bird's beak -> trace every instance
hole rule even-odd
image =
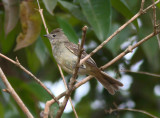
[[[44,37],[48,37],[47,33],[45,36],[44,34]]]

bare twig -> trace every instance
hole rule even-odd
[[[58,67],[60,71],[60,73],[62,77],[63,82],[65,86],[66,90],[68,90],[68,88],[63,74],[62,70],[58,64]],[[76,111],[72,102],[72,100],[70,96],[69,98],[69,102],[70,100],[71,106],[72,108],[76,118],[78,118],[78,115]]]
[[[152,1],[154,5],[152,8],[153,8],[153,19],[154,31],[155,33],[157,30],[157,26],[156,19],[157,21],[156,16],[156,9],[155,0],[152,0]]]
[[[105,110],[105,112],[110,114],[117,111],[130,111],[142,113],[149,116],[153,118],[158,118],[158,117],[151,114],[143,110],[135,109],[123,108],[125,109],[115,109]]]
[[[65,108],[70,95],[72,94],[70,93],[72,93],[75,81],[75,80],[77,77],[78,72],[79,68],[79,64],[81,57],[81,55],[83,51],[83,47],[85,40],[87,28],[87,26],[84,26],[82,29],[83,33],[82,31],[82,37],[81,46],[80,44],[79,49],[77,61],[73,75],[70,80],[69,86],[69,90],[68,90],[63,102],[61,106],[60,107],[60,108],[57,113],[56,118],[60,118]]]
[[[145,9],[142,11],[141,10],[136,14],[129,20],[115,31],[115,32],[102,43],[97,47],[88,55],[80,61],[80,65],[94,54],[99,50],[107,43],[121,31],[128,25],[136,19],[141,15],[145,13],[156,4],[160,2],[160,0],[157,0],[155,3],[149,6]],[[143,8],[143,3],[142,6]]]
[[[4,83],[7,89],[4,90],[6,91],[11,94],[11,95],[17,103],[24,113],[28,118],[34,118],[28,109],[18,95],[12,87],[4,74],[1,68],[0,69],[0,77]]]
[[[49,33],[46,23],[45,22],[45,20],[43,14],[43,9],[40,8],[39,0],[37,0],[37,2],[39,9],[38,10],[42,19],[45,29],[47,33],[48,35]]]
[[[48,101],[47,101],[45,105],[45,108],[43,114],[43,118],[48,118],[49,112],[50,112],[50,108],[53,103],[55,103],[55,101],[56,100],[52,99]]]
[[[159,35],[156,35],[158,42],[159,48],[160,50],[160,39]]]
[[[54,100],[55,98],[55,100],[59,105],[59,102],[56,98],[46,86],[35,76],[29,71],[24,67],[22,66],[18,60],[18,58],[16,58],[16,61],[15,61],[0,53],[0,57],[4,58],[5,59],[14,64],[20,68],[29,75],[39,84],[51,95]]]
[[[137,72],[128,70],[120,70],[120,72],[125,72],[129,73],[127,72],[131,73],[142,74],[151,76],[160,78],[160,75],[146,72],[140,71]]]
[[[156,8],[155,1],[153,0],[151,1],[154,3],[153,10],[153,20],[154,32],[158,31],[157,30],[157,25],[158,27],[157,23],[156,12]],[[160,50],[160,40],[159,35],[156,35],[157,40],[158,42],[159,48]]]
[[[143,11],[145,0],[142,0],[141,2],[141,6],[140,11],[143,12]]]
[[[116,62],[123,57],[125,57],[123,56],[130,52],[132,52],[133,48],[134,49],[143,43],[148,40],[152,37],[158,34],[159,32],[160,34],[160,31],[155,32],[157,33],[153,32],[147,36],[143,39],[138,42],[134,45],[133,46],[129,46],[125,51],[121,53],[116,57],[112,60],[100,68],[103,70],[106,68],[107,68],[111,65]]]

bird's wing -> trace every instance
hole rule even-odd
[[[65,47],[71,52],[75,55],[78,56],[78,45],[75,44],[70,42],[65,42]],[[91,58],[90,58],[86,60],[87,63],[93,65],[91,66],[96,66],[96,65],[95,61]],[[81,56],[81,60],[82,59],[88,55],[85,51],[83,51]]]

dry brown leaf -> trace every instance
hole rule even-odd
[[[22,1],[22,3],[20,5],[20,18],[23,32],[20,33],[17,38],[17,44],[15,49],[13,50],[16,51],[20,49],[28,46],[35,42],[38,37],[41,30],[41,19],[39,13],[36,9],[37,8],[36,3],[35,3],[32,1]]]

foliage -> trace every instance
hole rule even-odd
[[[159,117],[160,117],[159,103],[160,91],[160,82],[159,78],[154,77],[141,74],[129,73],[119,73],[118,70],[125,69],[135,71],[142,71],[160,74],[160,49],[156,37],[154,37],[140,46],[130,54],[129,54],[106,70],[106,72],[116,78],[120,78],[124,85],[114,96],[109,95],[108,92],[97,83],[95,79],[91,80],[84,90],[83,85],[79,89],[84,91],[74,92],[72,98],[75,103],[75,107],[79,117],[88,118],[90,117],[95,118],[99,117],[103,118],[107,117],[112,118],[120,116],[120,118],[127,118],[131,117],[142,118],[148,118],[144,114],[132,112],[119,112],[111,114],[105,114],[104,109],[114,108],[113,102],[121,108],[135,108],[147,111]],[[1,0],[0,5],[0,53],[4,54],[10,58],[14,59],[17,56],[21,64],[31,71],[31,72],[48,86],[57,96],[61,91],[56,89],[60,82],[62,81],[55,61],[52,55],[49,41],[43,37],[46,33],[37,9],[38,9],[36,1],[28,0],[23,1],[13,0]],[[40,5],[43,10],[45,20],[50,31],[58,27],[62,28],[67,36],[72,42],[77,43],[81,36],[81,29],[85,24],[89,27],[85,44],[85,48],[88,53],[101,43],[117,29],[135,14],[138,12],[141,4],[140,1],[132,0],[133,1],[121,0],[57,0],[52,0],[52,2],[48,0],[40,0]],[[134,44],[149,34],[153,31],[152,17],[152,9],[148,12],[141,16],[117,35],[99,51],[93,56],[94,59],[99,67],[107,63],[130,45]],[[8,79],[18,94],[35,117],[40,117],[40,113],[43,109],[43,106],[46,101],[51,99],[47,92],[45,91],[38,85],[29,76],[14,65],[0,57],[0,66],[4,71]],[[23,113],[11,96],[1,90],[5,87],[0,78],[0,117],[10,118],[25,117]],[[75,117],[72,111],[63,113],[63,117]],[[159,10],[160,2],[157,6],[157,19],[160,18]],[[145,1],[145,8],[152,3],[152,1]],[[57,105],[53,105],[53,110],[58,109]],[[67,79],[71,77],[65,73]],[[81,80],[82,76],[80,76],[78,80]],[[21,39],[23,43],[19,43]]]

